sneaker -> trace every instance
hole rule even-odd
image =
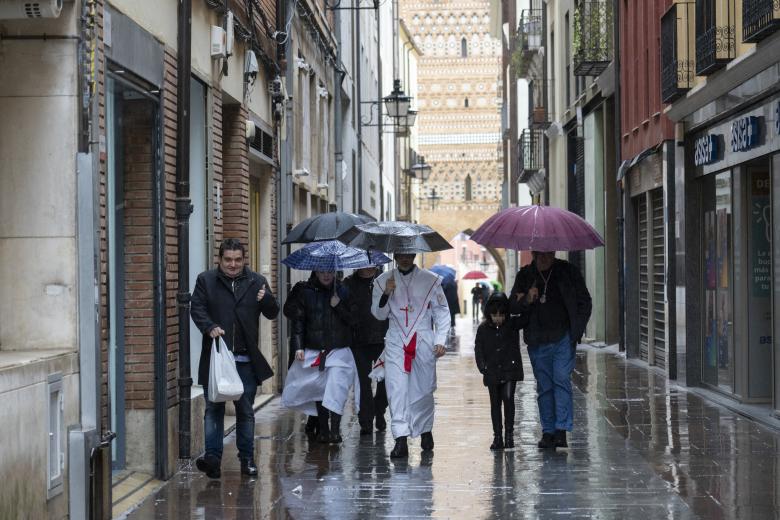
[[[201,457],[196,460],[196,466],[198,470],[206,474],[207,477],[214,479],[219,479],[221,476],[221,462],[219,458],[213,455],[208,455],[208,454]]]
[[[543,433],[541,440],[538,443],[538,449],[555,449],[555,441],[553,433]]]
[[[567,437],[567,432],[564,430],[556,430],[554,434],[554,442],[556,448],[568,448]]]
[[[501,434],[497,434],[495,435],[494,435],[492,444],[490,446],[490,450],[502,450],[504,447],[504,443]]]
[[[421,435],[421,447],[423,451],[432,451],[434,448],[434,442],[433,437],[431,432],[426,432]]]
[[[240,463],[241,471],[242,475],[253,476],[258,476],[258,470],[253,459],[249,458],[250,459],[241,459]]]
[[[404,458],[408,457],[408,452],[407,437],[403,436],[395,439],[395,445],[393,449],[390,454],[390,458]]]

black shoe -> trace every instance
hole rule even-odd
[[[556,448],[568,448],[567,437],[565,430],[556,430],[554,436],[554,443]]]
[[[395,440],[395,445],[393,449],[390,454],[390,458],[408,458],[408,452],[407,437],[403,436],[399,437]]]
[[[330,442],[331,437],[330,432],[320,430],[316,438],[317,443],[322,444],[329,444]]]
[[[360,434],[361,436],[370,435],[373,433],[373,425],[369,422],[361,422],[360,425]]]
[[[508,449],[511,449],[515,447],[513,434],[513,430],[505,430],[504,441],[504,447]]]
[[[500,433],[494,435],[492,444],[490,446],[490,450],[502,450],[504,447],[504,443],[501,435]]]
[[[338,431],[336,431],[331,433],[329,444],[341,444],[343,441],[342,437]]]
[[[426,432],[421,435],[421,447],[423,451],[432,451],[434,448],[434,442],[433,437],[431,432]]]
[[[318,417],[316,416],[309,416],[305,427],[304,432],[308,435],[312,436],[316,436],[318,432],[319,428]]]
[[[538,443],[538,448],[543,449],[555,449],[555,442],[554,435],[550,433],[543,433],[541,440]]]
[[[220,459],[213,455],[205,455],[196,460],[196,465],[197,469],[206,474],[207,477],[214,479],[219,479],[221,476],[221,471],[220,467],[221,463]]]
[[[258,470],[253,459],[249,458],[250,459],[241,459],[240,465],[241,469],[241,474],[249,476],[258,476]]]
[[[375,417],[375,422],[377,431],[382,432],[386,431],[387,425],[384,415],[383,415]]]

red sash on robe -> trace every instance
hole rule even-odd
[[[317,358],[315,360],[311,365],[311,367],[319,367],[320,371],[324,370],[324,361],[327,354],[327,350],[321,350]]]
[[[416,355],[416,343],[417,333],[415,332],[407,345],[405,345],[403,349],[404,353],[404,368],[405,372],[410,373],[412,369],[412,362]]]

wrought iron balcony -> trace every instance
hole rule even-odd
[[[661,86],[662,102],[669,103],[682,95],[693,86],[695,75],[695,60],[692,53],[694,48],[693,39],[694,10],[695,2],[676,2],[663,15],[661,21]]]
[[[757,42],[762,40],[780,28],[780,0],[742,0],[743,41],[748,42]]]
[[[696,75],[708,75],[725,66],[729,61],[735,57],[736,43],[735,32],[735,7],[734,0],[696,0]]]
[[[528,84],[529,126],[533,128],[547,128],[551,123],[554,116],[551,103],[554,92],[552,80],[532,79]]]
[[[536,172],[544,167],[544,136],[541,129],[535,129],[529,128],[522,131],[518,144],[519,148],[519,182],[526,182]]]
[[[541,9],[526,9],[521,12],[521,16],[520,23],[518,27],[518,34],[520,38],[521,47],[524,51],[535,52],[539,50],[543,45],[544,23],[543,17],[544,11]]]
[[[574,74],[580,76],[598,76],[605,70],[613,58],[614,45],[613,40],[613,15],[612,2],[608,0],[582,1],[575,10],[574,19],[574,40],[573,44],[574,58]]]

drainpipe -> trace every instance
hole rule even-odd
[[[360,11],[355,9],[354,13],[355,35],[354,40],[357,44],[355,46],[355,55],[357,58],[355,61],[355,77],[357,97],[357,140],[358,146],[357,161],[358,185],[357,189],[358,197],[358,207],[356,213],[363,214],[363,180],[362,159],[363,155],[362,120],[362,74],[361,67],[362,63],[360,51],[360,39],[361,35],[360,18]],[[378,108],[379,115],[381,119],[381,104]]]
[[[343,200],[343,181],[341,172],[343,168],[343,143],[342,128],[343,124],[342,105],[342,84],[345,74],[342,68],[342,44],[341,9],[334,9],[335,38],[337,43],[337,53],[336,62],[334,66],[334,105],[335,109],[334,118],[334,129],[335,183],[335,196],[336,206],[339,211],[344,211]]]
[[[619,329],[619,351],[625,351],[625,300],[625,245],[624,228],[625,214],[624,195],[620,184],[616,183],[617,202],[618,266]],[[620,58],[620,19],[619,0],[613,0],[613,26],[614,42],[613,46],[614,80],[614,119],[614,133],[615,159],[616,171],[620,166],[622,157],[621,148],[621,137],[622,133],[621,122]]]
[[[383,144],[384,140],[383,135],[383,122],[381,116],[378,121],[378,164],[379,178],[380,200],[380,221],[385,220],[385,214],[384,202],[385,198],[384,187],[384,161]],[[378,109],[381,114],[382,102],[383,82],[381,51],[381,29],[380,10],[376,2],[375,12],[377,29],[377,65],[378,69],[377,96]],[[397,198],[394,203],[397,204]]]
[[[191,62],[191,0],[180,0],[178,9],[177,102],[177,141],[176,202],[178,271],[178,282],[177,303],[178,307],[179,411],[179,458],[186,459],[191,458],[191,394],[192,378],[190,368],[190,305],[189,282],[189,216],[193,210],[190,198],[189,176],[190,161],[190,80]],[[163,401],[159,403],[163,410],[155,413],[166,414],[163,392]],[[164,376],[160,386],[165,387]]]

